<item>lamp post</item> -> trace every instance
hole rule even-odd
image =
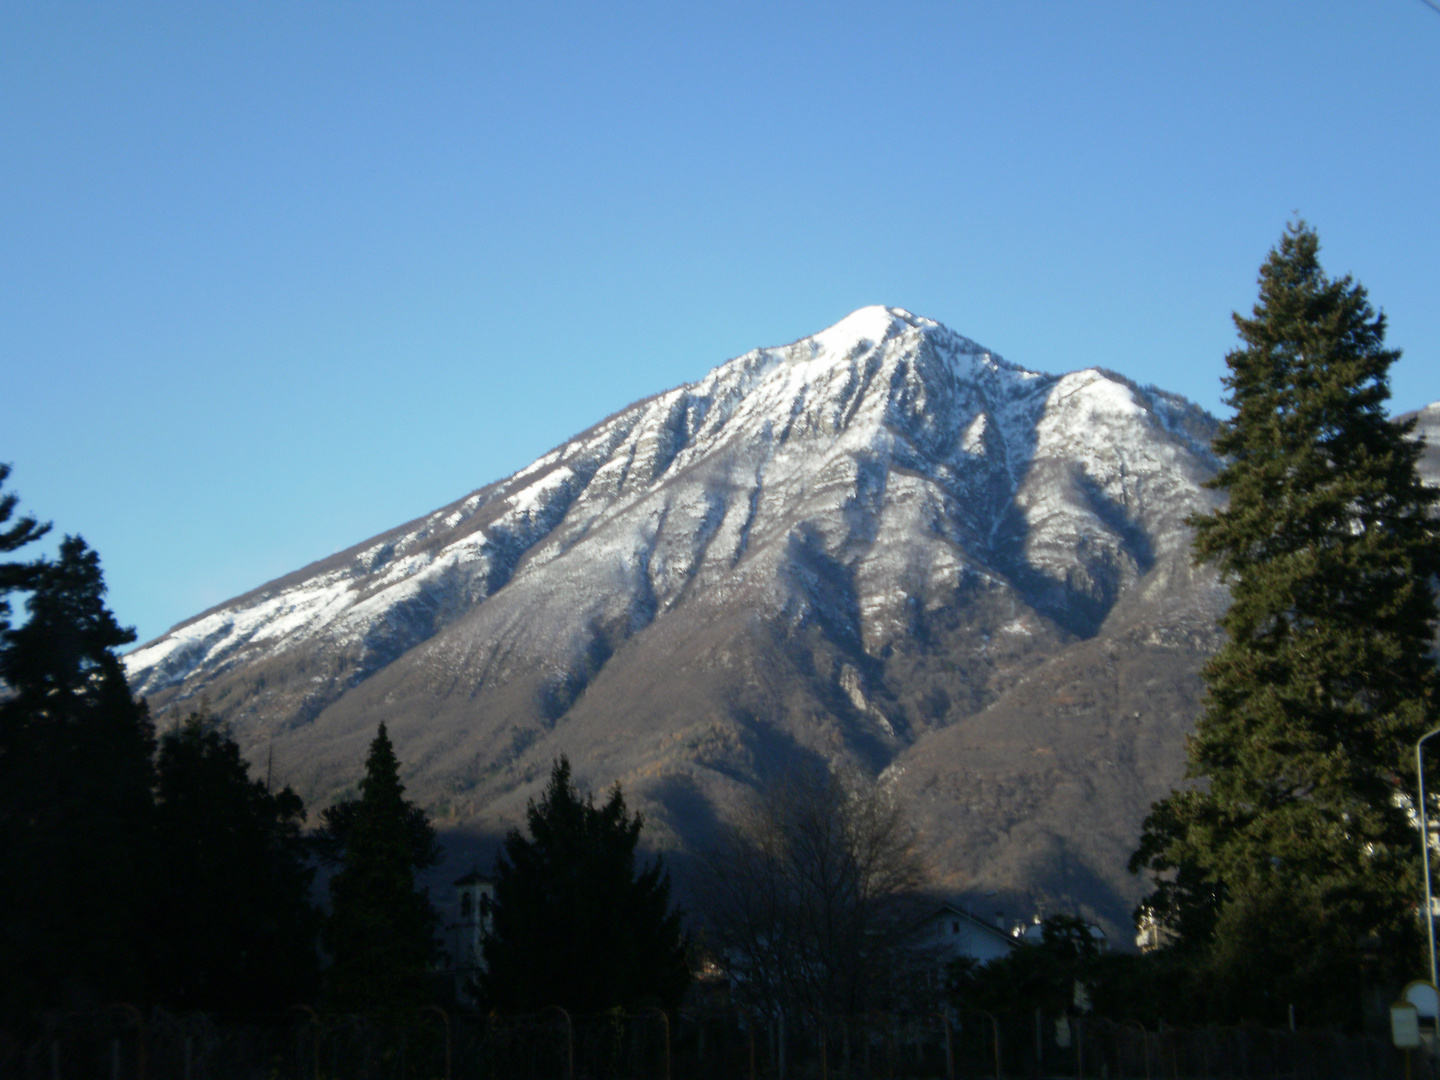
[[[1422,854],[1422,867],[1425,889],[1425,907],[1424,911],[1429,951],[1429,980],[1432,986],[1437,985],[1435,938],[1429,858],[1429,831],[1424,782],[1423,755],[1422,749],[1425,741],[1440,732],[1440,726],[1428,732],[1417,741],[1416,748],[1418,786],[1419,790],[1418,818],[1420,827]]]

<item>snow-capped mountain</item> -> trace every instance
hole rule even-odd
[[[1092,369],[1058,379],[1017,368],[934,322],[874,306],[788,348],[756,350],[716,369],[700,382],[636,404],[518,472],[443,509],[189,621],[126,658],[135,687],[147,695],[313,642],[356,654],[349,686],[510,584],[532,600],[561,598],[559,617],[537,625],[531,610],[526,634],[552,660],[556,635],[576,638],[583,652],[591,635],[573,625],[625,617],[632,633],[697,586],[759,584],[778,608],[794,599],[775,579],[777,547],[802,522],[815,530],[799,542],[834,552],[849,546],[865,608],[855,627],[872,652],[903,627],[915,592],[892,588],[897,573],[913,575],[921,593],[953,587],[970,574],[1024,576],[1054,618],[1083,629],[1155,558],[1147,532],[1175,541],[1167,528],[1199,505],[1198,481],[1211,470],[1208,418],[1184,401]]]
[[[618,779],[667,847],[698,842],[740,791],[805,755],[857,764],[892,781],[921,824],[941,883],[1077,907],[1117,925],[1140,889],[1122,870],[1147,806],[1179,778],[1203,658],[1225,595],[1211,575],[1190,568],[1186,515],[1213,505],[1212,418],[1184,400],[1097,368],[1058,376],[1023,370],[940,325],[895,308],[869,307],[796,344],[747,352],[698,381],[627,407],[518,472],[432,513],[199,615],[126,657],[132,683],[158,710],[206,701],[256,757],[272,749],[278,775],[321,804],[353,783],[376,722],[385,720],[411,773],[406,782],[443,825],[492,831],[516,820],[557,753],[568,753],[582,782],[599,790]]]
[[[1400,419],[1414,418],[1415,422],[1414,436],[1425,443],[1426,450],[1420,466],[1422,474],[1430,484],[1440,485],[1440,402],[1436,402]]]

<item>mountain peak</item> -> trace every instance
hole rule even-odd
[[[818,351],[843,354],[866,344],[878,344],[907,327],[939,328],[939,324],[929,319],[918,318],[903,309],[877,305],[871,305],[857,309],[831,326],[805,339]]]
[[[946,347],[947,351],[968,354],[983,354],[994,360],[999,360],[984,347],[931,319],[916,315],[902,308],[879,305],[871,305],[855,310],[831,326],[796,343],[809,346],[813,356],[848,357],[913,332]]]
[[[934,448],[953,442],[953,433],[974,422],[976,411],[997,410],[989,422],[998,436],[1011,426],[1012,405],[1053,383],[1055,378],[1018,368],[937,322],[898,308],[875,305],[858,309],[825,330],[786,345],[756,349],[719,365],[699,381],[667,394],[668,407],[686,410],[686,446],[668,461],[685,465],[712,454],[719,440],[765,441],[795,447],[818,435],[824,445],[819,453],[878,450],[900,438],[919,437]]]

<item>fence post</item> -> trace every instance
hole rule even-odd
[[[1151,1074],[1148,1055],[1148,1033],[1144,1026],[1138,1021],[1131,1020],[1123,1022],[1136,1027],[1140,1030],[1142,1037],[1142,1055],[1145,1073],[1145,1080],[1151,1080]]]
[[[948,1016],[945,1012],[934,1013],[940,1020],[943,1027],[946,1070],[946,1080],[954,1080],[954,1067],[951,1031]]]
[[[146,1054],[146,1032],[144,1018],[140,1011],[135,1005],[127,1003],[113,1003],[108,1007],[125,1012],[133,1021],[137,1030],[137,1080],[146,1080],[147,1065]],[[115,1060],[118,1064],[118,1043],[117,1041]]]
[[[573,1026],[568,1012],[562,1007],[557,1005],[548,1007],[546,1011],[555,1010],[564,1020],[566,1036],[566,1063],[565,1080],[573,1080],[574,1072],[573,1049]]]
[[[665,1063],[664,1080],[671,1080],[671,1047],[670,1028],[668,1014],[662,1009],[657,1006],[649,1006],[641,1010],[642,1013],[653,1013],[658,1014],[662,1022],[664,1038],[664,1059]]]
[[[818,1010],[808,1010],[816,1024],[820,1065],[820,1080],[828,1080],[828,1065],[826,1041],[826,1026],[823,1018]]]
[[[315,1030],[312,1049],[312,1070],[313,1080],[319,1080],[320,1076],[319,1019],[318,1015],[314,1009],[308,1005],[301,1003],[297,1003],[289,1008],[287,1012],[301,1011],[306,1014]]]
[[[990,1020],[992,1027],[994,1042],[995,1076],[996,1080],[1001,1080],[1002,1074],[1001,1062],[1000,1031],[997,1019],[993,1013],[981,1009],[981,1014]]]
[[[440,1017],[444,1031],[445,1059],[445,1069],[444,1074],[445,1080],[451,1080],[452,1072],[452,1046],[450,1020],[444,1009],[434,1005],[427,1005],[420,1009],[420,1013],[433,1012]]]

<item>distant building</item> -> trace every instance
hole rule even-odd
[[[473,871],[456,880],[458,918],[448,928],[448,952],[451,959],[457,1000],[469,1004],[474,1002],[473,985],[485,968],[483,944],[493,928],[494,881]]]
[[[1149,952],[1168,946],[1178,940],[1178,936],[1166,925],[1155,917],[1153,913],[1147,910],[1141,916],[1136,925],[1135,945],[1143,952]]]
[[[1037,945],[1042,943],[1044,939],[1044,923],[1037,914],[1030,924],[1014,931],[1016,937],[1026,942]],[[1108,936],[1100,926],[1094,923],[1085,922],[1084,927],[1090,938],[1100,952],[1108,952],[1110,945]]]
[[[970,958],[982,965],[1006,955],[1017,947],[1017,939],[1000,925],[985,920],[954,904],[946,902],[940,905],[922,920],[915,937],[917,946],[933,957],[938,970],[942,975],[950,963],[960,958]]]

